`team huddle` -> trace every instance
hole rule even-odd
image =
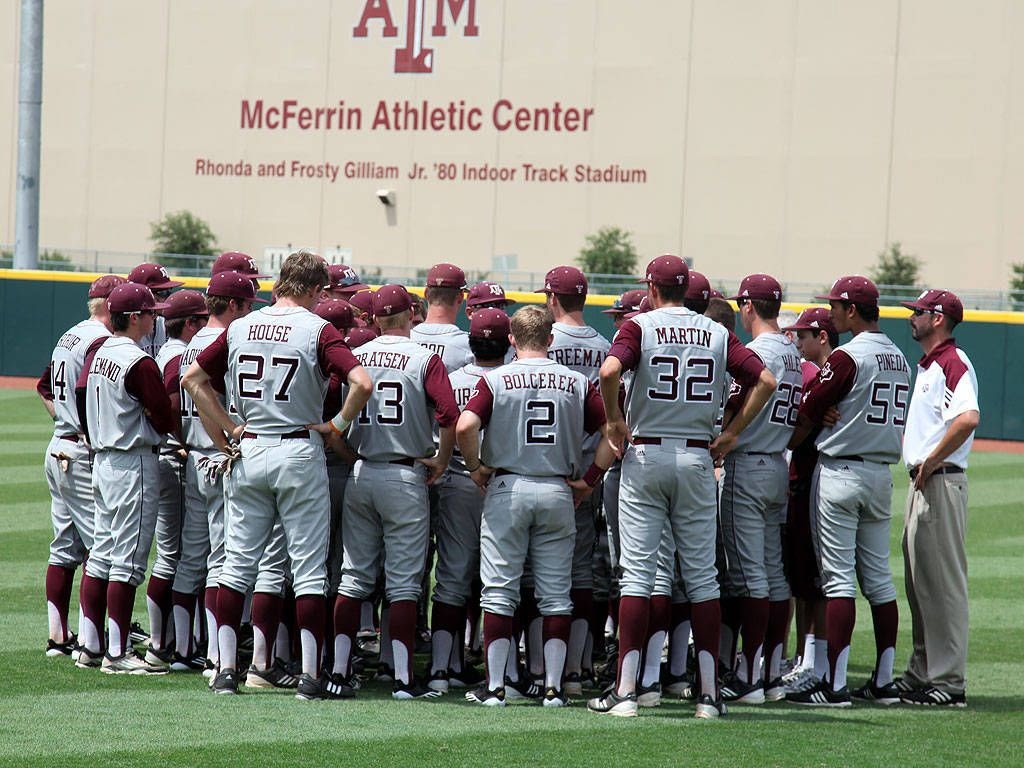
[[[893,677],[899,611],[889,563],[891,465],[900,461],[911,393],[911,369],[897,346],[878,328],[878,289],[863,276],[840,277],[816,307],[780,328],[782,286],[768,274],[749,275],[732,298],[750,344],[738,340],[733,307],[679,257],[662,255],[648,264],[641,290],[627,291],[608,311],[618,329],[611,343],[583,321],[587,279],[576,267],[556,267],[545,276],[545,306],[528,305],[508,316],[505,292],[496,282],[467,287],[463,269],[444,262],[429,269],[423,302],[398,284],[371,290],[353,271],[301,250],[284,261],[268,307],[257,294],[262,276],[250,257],[229,251],[215,261],[206,294],[183,289],[156,263],[97,279],[89,288],[89,316],[60,337],[37,388],[56,424],[45,462],[54,529],[46,580],[50,656],[72,656],[78,667],[116,674],[203,673],[217,695],[249,688],[291,688],[303,700],[353,698],[371,671],[391,682],[394,699],[429,700],[462,688],[471,703],[496,707],[520,699],[562,708],[591,688],[590,711],[628,717],[669,697],[693,700],[698,718],[718,718],[730,702],[755,705],[782,700],[813,706],[849,706],[854,699],[879,703],[960,703],[936,700],[925,661]],[[859,687],[846,682],[857,584],[870,604],[876,642],[875,670]],[[157,547],[146,591],[149,632],[131,621],[136,589],[144,581],[154,539]],[[794,597],[801,663],[790,667],[784,657]],[[69,615],[75,571],[83,563],[78,634],[69,630]],[[414,655],[430,639],[427,668],[414,670]],[[954,464],[938,464],[926,472],[954,474]],[[469,332],[455,325],[464,305]],[[605,648],[606,622],[617,641]]]

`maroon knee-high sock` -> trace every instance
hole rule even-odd
[[[186,612],[188,617],[188,624],[187,628],[181,628],[180,633],[188,638],[188,645],[184,648],[175,647],[175,652],[183,658],[190,658],[193,654],[194,645],[193,632],[193,627],[195,619],[195,613],[197,605],[197,597],[195,594],[178,592],[172,590],[172,613],[174,608],[180,608]]]
[[[546,684],[553,686],[560,692],[565,672],[565,651],[568,645],[571,629],[572,617],[564,615],[553,615],[543,617],[542,633],[545,650],[545,670]],[[556,648],[548,649],[548,643],[552,640],[562,641],[561,652],[557,652]]]
[[[855,598],[829,598],[826,607],[826,632],[828,644],[828,655],[830,679],[834,690],[838,690],[846,686],[846,661],[856,619]],[[841,673],[837,677],[837,668]]]
[[[300,646],[313,642],[313,647],[302,647],[302,666],[303,672],[315,678],[319,677],[326,607],[324,595],[319,594],[296,596],[295,601],[296,623],[300,631]],[[276,624],[273,632],[276,637]],[[305,638],[308,632],[309,639]]]
[[[456,668],[452,661],[453,656],[457,656],[461,661],[461,653],[464,643],[464,631],[466,623],[467,612],[465,606],[457,606],[435,600],[432,605],[431,618],[431,630],[435,643],[440,643],[439,632],[450,636],[452,644],[446,659],[437,659],[437,669],[432,671],[445,671]],[[461,665],[457,668],[461,670]]]
[[[110,581],[107,587],[107,599],[109,620],[111,624],[117,626],[120,639],[120,646],[115,648],[112,641],[110,649],[113,655],[121,655],[132,649],[129,639],[132,611],[136,590],[134,585],[122,582]]]
[[[890,602],[871,607],[872,612],[873,626],[876,644],[876,677],[884,655],[887,650],[894,650],[896,645],[898,630],[898,608],[895,600]],[[889,670],[884,670],[886,678],[890,676]],[[882,683],[888,682],[887,678],[883,679]],[[891,667],[891,661],[886,665]]]
[[[763,652],[768,621],[769,607],[769,602],[767,598],[752,598],[748,597],[741,600],[741,628],[740,632],[743,644],[742,648],[744,669],[743,676],[748,683],[755,683],[760,677],[760,657]]]
[[[413,657],[415,649],[415,637],[417,622],[417,600],[398,600],[390,603],[390,636],[393,644],[397,642],[404,646],[406,651],[406,658],[403,666],[397,654],[395,656],[395,663],[396,679],[400,680],[404,677],[404,682],[411,683],[413,679]]]
[[[719,651],[722,616],[720,604],[718,599],[691,603],[691,622],[701,693],[718,700],[716,663]]]
[[[61,637],[53,638],[59,642],[65,642],[69,639],[68,619],[75,569],[51,564],[47,568],[45,579],[45,594],[47,603],[52,604],[57,611],[61,625]]]
[[[166,649],[169,645],[171,640],[168,636],[173,602],[172,597],[172,591],[173,579],[168,579],[151,574],[147,587],[147,598],[157,606],[160,612],[160,627],[150,627],[152,633],[157,634],[157,641],[161,649]]]
[[[217,589],[215,614],[217,623],[218,635],[223,628],[228,628],[233,632],[236,639],[235,644],[235,653],[233,658],[225,658],[221,651],[219,661],[221,670],[237,668],[237,641],[245,600],[245,594],[228,587],[221,585]],[[217,642],[222,648],[223,646],[218,636]]]
[[[508,656],[503,654],[498,658],[492,659],[492,645],[498,641],[509,642],[508,653],[513,653],[511,637],[513,633],[514,624],[512,616],[506,616],[484,611],[483,616],[483,643],[485,666],[489,688],[496,688],[503,685]]]
[[[258,629],[263,637],[266,650],[266,657],[258,661],[262,662],[267,668],[272,664],[274,655],[273,651],[284,605],[284,599],[280,595],[260,592],[254,592],[251,611],[251,619],[254,629]]]
[[[105,619],[107,608],[107,581],[83,574],[80,590],[80,597],[83,614],[92,624],[95,628],[99,646],[94,650],[100,654],[106,650],[105,641]],[[93,648],[88,651],[94,652]]]
[[[650,610],[650,598],[630,596],[624,596],[620,599],[619,614],[619,630],[620,636],[617,668],[616,689],[621,692],[623,681],[623,662],[627,655],[633,651],[637,652],[637,668],[629,673],[634,679],[630,684],[635,683],[635,678],[639,671],[641,657],[647,634]]]
[[[335,639],[334,660],[334,666],[345,678],[351,674],[351,664],[352,650],[355,645],[355,638],[360,626],[361,613],[363,600],[339,594],[335,599],[333,615],[333,630]],[[339,651],[337,639],[341,636],[348,638],[346,654],[344,647]]]
[[[781,662],[782,648],[785,643],[789,623],[790,609],[790,601],[788,600],[770,601],[769,606],[768,623],[766,631],[764,648],[766,677],[770,675],[778,676],[780,670],[774,667],[777,657]],[[773,682],[766,679],[766,683]]]

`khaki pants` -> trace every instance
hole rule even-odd
[[[907,681],[916,686],[931,686],[948,693],[964,693],[968,636],[967,564],[965,546],[967,507],[967,481],[965,473],[932,475],[926,483],[923,492],[909,489],[906,507],[903,546],[907,595],[912,615],[913,650],[905,674]]]

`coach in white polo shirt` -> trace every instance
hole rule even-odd
[[[915,301],[902,303],[914,311],[909,320],[913,337],[925,352],[919,363],[904,434],[903,457],[912,478],[906,507],[903,543],[907,595],[912,615],[913,649],[905,674],[898,683],[904,703],[965,707],[965,678],[968,636],[967,563],[964,543],[967,518],[967,462],[979,416],[977,377],[970,361],[951,336],[953,328],[963,319],[963,305],[952,292],[928,289]]]

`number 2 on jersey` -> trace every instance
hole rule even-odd
[[[266,364],[266,358],[260,355],[246,354],[239,354],[238,359],[239,368],[237,376],[238,393],[239,397],[249,399],[263,399],[263,389],[259,384],[263,381]],[[299,358],[272,356],[270,360],[270,368],[284,370],[273,396],[274,401],[281,402],[287,402],[290,398],[288,391],[298,370],[300,363]],[[253,366],[251,370],[242,370],[242,366]]]
[[[714,371],[715,361],[711,358],[687,358],[685,362],[685,373],[684,402],[702,403],[712,402],[714,396],[711,386],[714,380]],[[647,395],[652,400],[674,401],[679,399],[681,361],[677,356],[657,355],[650,358],[651,366],[657,368],[657,378],[658,386],[648,388]]]

